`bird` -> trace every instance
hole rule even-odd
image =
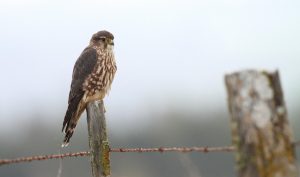
[[[113,34],[105,30],[102,30],[92,35],[88,46],[84,49],[74,65],[71,84],[68,101],[68,107],[64,119],[63,123],[62,130],[65,134],[64,141],[63,139],[62,147],[67,147],[73,134],[78,121],[81,115],[86,108],[88,103],[92,101],[99,100],[103,100],[109,91],[115,75],[117,68],[113,50],[114,44],[114,38]]]

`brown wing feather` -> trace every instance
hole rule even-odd
[[[67,131],[70,125],[71,124],[69,124],[71,120],[75,115],[78,108],[78,105],[84,94],[83,85],[83,84],[88,76],[93,71],[97,61],[97,53],[95,49],[88,47],[82,52],[82,53],[76,62],[73,71],[71,87],[69,94],[68,107],[63,123],[62,131]]]

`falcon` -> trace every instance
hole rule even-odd
[[[78,121],[82,113],[85,109],[88,103],[89,102],[97,100],[103,100],[105,96],[109,91],[117,69],[113,50],[114,42],[114,38],[113,34],[107,31],[100,31],[95,33],[90,40],[89,44],[83,51],[77,60],[74,67],[73,72],[71,85],[68,102],[68,107],[64,118],[62,130],[65,132],[65,137],[62,146],[63,147],[67,146],[73,134]]]

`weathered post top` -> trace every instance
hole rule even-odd
[[[92,173],[93,177],[106,177],[110,176],[110,161],[109,144],[107,134],[105,117],[104,112],[104,105],[103,100],[99,100],[101,101],[95,101],[88,103],[87,110],[87,120],[88,124],[89,140],[89,144],[91,151],[91,159]]]
[[[236,158],[237,162],[237,169],[240,177],[298,177],[298,172],[296,162],[295,152],[293,144],[293,137],[288,123],[287,112],[285,105],[278,72],[271,73],[252,70],[248,70],[230,74],[225,76],[226,87],[227,85],[229,110],[232,117],[231,121],[232,137],[233,143],[237,150]]]

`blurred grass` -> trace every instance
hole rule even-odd
[[[174,111],[165,114],[162,118],[143,124],[132,125],[131,130],[127,133],[116,131],[110,125],[109,132],[109,136],[111,147],[145,147],[178,146],[219,146],[230,145],[231,141],[230,137],[229,120],[227,113],[221,112],[213,112],[202,115],[194,115],[184,114]],[[112,177],[116,176],[123,177],[153,177],[151,176],[164,177],[200,176],[207,177],[230,177],[235,176],[234,167],[234,158],[233,153],[208,153],[206,154],[193,152],[181,154],[177,153],[113,153],[111,161],[112,165]],[[1,137],[0,158],[11,158],[41,154],[48,154],[57,153],[63,136],[60,131],[61,126],[39,121],[39,122],[34,121],[24,132],[21,139],[13,141],[8,137]],[[36,176],[56,176],[59,164],[58,160],[47,161],[1,166],[0,171],[1,176],[35,177]],[[91,174],[89,158],[85,157],[83,158],[68,158],[63,160],[63,168],[62,177],[90,176]],[[87,150],[88,146],[86,126],[79,126],[75,134],[69,147],[62,152]],[[297,140],[300,136],[298,129],[300,124],[300,120],[296,117],[297,113],[291,113],[290,121],[294,131]],[[204,115],[207,119],[198,119]],[[299,157],[299,148],[296,149]],[[85,120],[80,122],[85,125]]]

